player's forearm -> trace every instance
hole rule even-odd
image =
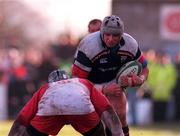
[[[102,116],[101,120],[102,119],[105,124],[105,126],[107,126],[111,132],[112,134],[112,136],[124,136],[122,129],[122,126],[120,121],[117,115],[113,109],[114,108],[109,108],[109,109],[103,112]]]
[[[148,67],[145,67],[142,71],[140,75],[140,77],[144,77],[144,80],[147,80],[149,74],[149,70]]]
[[[15,120],[9,132],[8,136],[29,136],[29,135],[26,130],[26,127],[24,125],[20,124],[21,123],[17,120]]]
[[[95,84],[95,88],[97,88],[97,90],[98,90],[104,94],[105,95],[118,95],[122,92],[124,92],[124,89],[119,86],[119,85],[115,83],[112,83],[108,84],[99,85],[101,84]]]

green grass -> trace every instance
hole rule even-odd
[[[139,126],[133,127],[135,126],[130,126],[130,135],[133,136],[180,136],[180,124],[175,123],[171,124],[165,123],[167,124],[154,124],[150,126]],[[70,126],[65,126],[61,131],[58,136],[82,136],[77,132]],[[12,124],[12,122],[10,121],[0,121],[0,136],[7,136],[9,130]]]

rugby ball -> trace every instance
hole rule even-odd
[[[124,76],[131,74],[134,74],[139,75],[142,71],[142,64],[135,60],[136,61],[131,61],[126,63],[122,66],[117,74],[116,79],[116,83],[118,83],[118,85],[121,81],[121,77]]]

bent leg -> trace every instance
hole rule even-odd
[[[107,97],[110,102],[114,108],[117,114],[118,115],[121,122],[123,131],[125,135],[125,136],[129,136],[129,131],[128,127],[126,113],[127,115],[127,101],[126,97],[125,92],[122,92],[117,95],[107,95]]]
[[[127,112],[126,105],[127,107],[127,101],[126,96],[124,92],[122,92],[118,95],[108,95],[107,97],[114,108],[119,117],[122,124],[122,126],[126,126],[127,124],[126,114]]]

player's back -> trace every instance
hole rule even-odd
[[[78,78],[74,78],[72,79],[64,80],[56,82],[50,83],[48,88],[42,97],[39,103],[37,116],[38,115],[65,115],[82,114],[86,114],[94,111],[94,107],[90,99],[90,92],[88,88],[83,84],[80,82]]]

